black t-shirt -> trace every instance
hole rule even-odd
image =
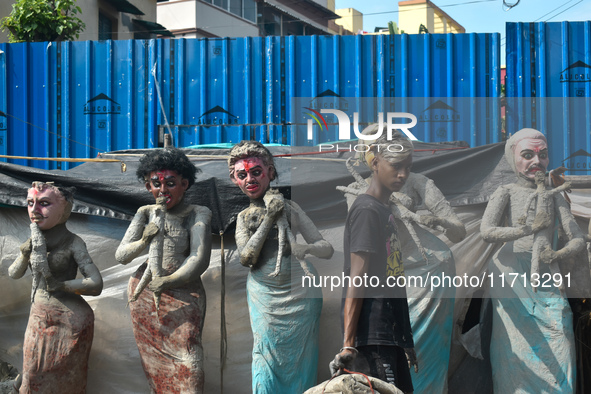
[[[370,254],[370,262],[367,283],[377,287],[365,286],[365,296],[357,326],[356,341],[356,346],[373,345],[395,345],[406,348],[414,346],[411,329],[409,311],[405,287],[388,287],[386,281],[387,277],[404,275],[400,246],[397,236],[397,232],[393,216],[389,208],[372,196],[367,194],[362,194],[355,200],[348,214],[345,226],[344,239],[344,249],[345,259],[344,272],[346,276],[350,275],[351,262],[350,253],[366,252]],[[343,305],[348,290],[345,286],[343,296]],[[370,283],[371,276],[379,278],[379,285],[376,278]]]

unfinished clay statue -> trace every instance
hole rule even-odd
[[[31,238],[21,245],[21,254],[9,268],[9,275],[15,279],[21,278],[30,266],[33,280],[30,316],[25,334],[22,376],[16,381],[21,393],[39,392],[48,393],[86,393],[88,361],[94,333],[94,313],[81,295],[100,295],[103,284],[100,273],[90,258],[83,240],[69,231],[65,224],[71,212],[73,201],[72,190],[41,182],[33,182],[27,196],[28,211],[31,222]],[[78,271],[83,275],[83,279],[76,279]]]
[[[485,211],[481,227],[481,234],[485,241],[495,243],[505,243],[488,264],[493,280],[490,285],[493,310],[492,334],[490,354],[495,392],[552,392],[569,393],[574,391],[575,350],[572,315],[568,301],[561,293],[558,278],[554,274],[561,275],[556,264],[584,249],[584,236],[574,219],[562,194],[545,189],[541,181],[549,163],[547,141],[543,134],[533,129],[521,129],[506,142],[505,157],[518,177],[517,183],[500,186],[491,197]],[[563,230],[567,240],[565,246],[558,250],[554,241],[555,223]],[[566,284],[566,278],[562,277],[562,285]],[[501,287],[502,278],[506,284]]]
[[[129,263],[148,247],[148,259],[136,272],[129,281],[128,296],[134,333],[147,379],[152,391],[156,393],[204,393],[203,351],[201,340],[206,303],[201,276],[209,265],[211,247],[210,210],[205,207],[187,204],[184,200],[185,191],[195,182],[196,168],[180,150],[172,148],[152,150],[141,158],[136,175],[154,197],[156,204],[144,206],[139,208],[116,252],[116,260],[122,264]]]
[[[301,288],[302,275],[316,275],[315,268],[302,260],[309,254],[322,258],[331,258],[334,249],[321,235],[313,223],[296,203],[283,199],[281,195],[269,188],[270,183],[277,176],[272,155],[262,144],[254,141],[242,141],[231,150],[228,164],[232,181],[250,198],[250,206],[238,215],[235,235],[241,263],[250,269],[247,281],[247,298],[254,340],[252,368],[252,392],[257,393],[301,393],[316,384],[318,357],[318,335],[322,296],[319,288]],[[297,243],[296,236],[298,232],[304,237],[305,244]],[[292,264],[291,255],[299,261]]]
[[[459,242],[465,237],[466,229],[434,182],[423,175],[411,172],[403,187],[390,195],[390,208],[396,220],[405,273],[408,276],[428,276],[455,275],[455,263],[450,248],[429,229],[442,233],[452,242]],[[411,323],[416,352],[425,373],[413,375],[413,385],[416,392],[442,393],[447,391],[447,377],[453,326],[454,289],[408,287],[407,292]],[[356,197],[367,190],[371,178],[365,179],[354,169],[351,158],[347,163],[347,167],[356,181],[346,187],[336,187],[344,192],[350,207]],[[368,165],[373,158],[373,152],[369,151],[359,154],[359,161]],[[379,125],[375,124],[367,127],[362,133],[371,135],[377,133]],[[360,141],[369,146],[371,141]],[[418,214],[417,210],[428,211]]]

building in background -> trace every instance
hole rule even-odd
[[[456,21],[432,2],[428,0],[407,0],[398,3],[399,11],[399,22],[398,27],[400,32],[409,34],[430,33],[465,33],[465,28]]]
[[[157,8],[157,0],[77,0],[77,5],[83,10],[78,16],[87,26],[80,34],[78,41],[91,40],[101,40],[112,39],[116,40],[133,39],[146,39],[172,35],[164,27],[158,24],[156,16]],[[0,18],[7,16],[12,12],[12,6],[17,0],[5,1],[0,1]],[[8,32],[0,32],[0,42],[8,42]]]
[[[334,0],[300,0],[296,1],[282,0],[158,0],[158,23],[165,27],[178,38],[268,36],[309,35],[353,34],[334,22],[341,17],[334,12]]]
[[[335,11],[341,18],[335,21],[336,24],[341,26],[345,29],[356,34],[363,32],[363,14],[357,10],[353,8],[346,8],[342,9],[338,9]]]

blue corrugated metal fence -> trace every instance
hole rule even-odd
[[[507,45],[507,87],[507,133],[513,133],[524,127],[536,128],[547,136],[550,147],[550,167],[565,166],[571,175],[588,174],[591,165],[591,22],[586,22],[518,23],[508,23],[506,39]]]
[[[251,138],[266,142],[290,144],[305,142],[295,140],[289,125],[296,123],[291,105],[295,97],[317,97],[328,94],[338,97],[435,97],[443,100],[456,97],[498,97],[500,91],[499,34],[432,34],[427,35],[365,36],[306,36],[206,39],[103,41],[7,44],[0,46],[0,154],[47,157],[95,157],[99,152],[133,148],[147,148],[159,145],[159,130],[168,120],[177,146],[240,141]],[[500,140],[498,122],[477,121],[475,116],[470,125],[430,125],[417,137],[427,141],[454,140],[463,139],[475,146]],[[70,168],[73,164],[15,159],[15,163],[45,168]],[[473,113],[482,119],[482,114],[497,119],[498,105],[490,108],[475,108]],[[435,100],[425,100],[425,108]]]

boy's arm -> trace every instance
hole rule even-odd
[[[344,306],[344,336],[343,347],[330,364],[330,370],[333,375],[343,368],[350,369],[353,362],[357,354],[355,347],[355,340],[359,318],[364,298],[365,291],[363,287],[356,287],[352,286],[353,280],[356,276],[362,277],[369,272],[370,253],[356,252],[358,253],[351,253],[350,287],[348,288]]]
[[[358,321],[363,301],[365,290],[362,286],[358,287],[351,286],[354,277],[361,277],[369,272],[370,253],[357,252],[359,253],[351,253],[350,287],[348,288],[344,307],[344,347],[354,347]]]

